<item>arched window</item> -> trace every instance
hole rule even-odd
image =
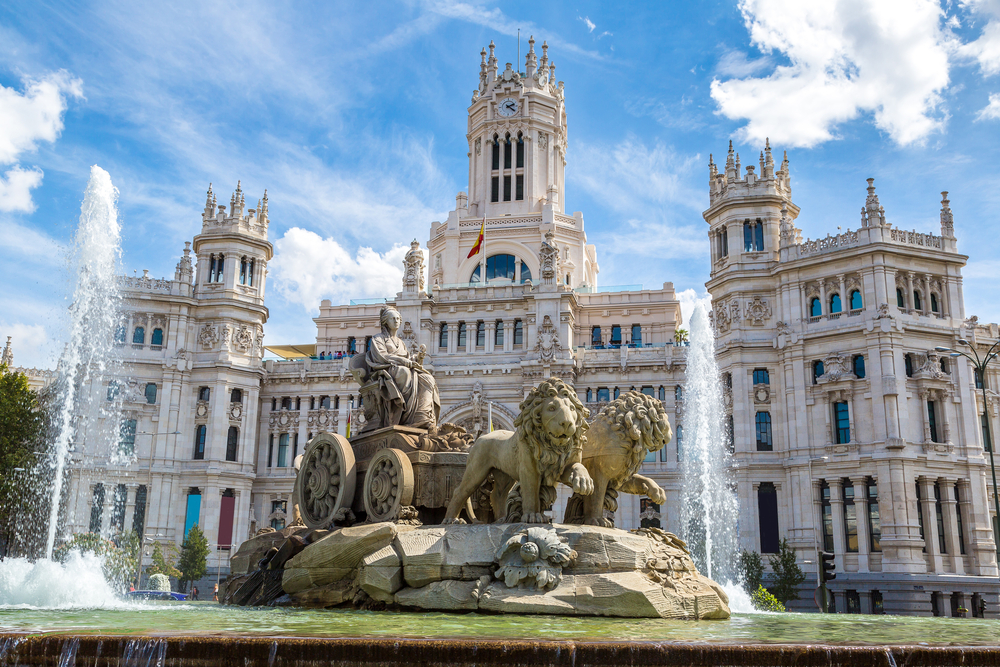
[[[616,324],[612,326],[611,331],[610,345],[614,346],[620,346],[622,342],[622,335],[621,326]]]
[[[155,328],[152,333],[150,344],[154,346],[162,346],[163,342],[163,330],[160,328]]]
[[[502,348],[504,341],[504,324],[502,320],[498,319],[495,323],[494,344],[495,348]]]
[[[921,310],[922,306],[920,294],[917,290],[914,290],[913,295],[913,302],[914,306],[913,306],[915,310]]]
[[[949,373],[949,367],[947,358],[943,357],[939,360],[940,369],[944,373]]]
[[[532,277],[530,269],[526,263],[522,261],[521,264],[521,284],[531,283]]]
[[[596,348],[601,346],[602,342],[601,331],[601,326],[593,326],[591,334],[591,345]]]
[[[524,167],[524,143],[522,133],[518,133],[516,148],[516,167],[520,169]],[[522,172],[515,175],[515,200],[520,201],[524,200],[524,176]]]
[[[592,389],[588,388],[586,391],[586,402],[590,403],[593,399],[593,394]]]
[[[499,136],[495,133],[493,139],[492,162],[492,170],[499,170],[500,166],[500,153]]]
[[[983,377],[979,370],[974,370],[974,381],[976,389],[983,389]],[[109,396],[110,394],[110,384],[109,386]]]
[[[147,383],[145,387],[145,396],[148,404],[155,404],[157,396],[157,387],[155,383]]]
[[[207,431],[207,425],[198,425],[196,428],[194,454],[194,460],[202,460],[205,458],[205,454]]]
[[[897,307],[900,309],[905,309],[905,302],[903,290],[897,287],[896,292]]]
[[[773,446],[771,426],[771,417],[769,411],[757,411],[755,419],[756,447],[757,451],[773,451]]]
[[[215,254],[210,254],[210,261],[207,282],[213,282],[215,276],[217,261]]]
[[[500,148],[499,137],[495,134],[493,139],[492,148],[492,169],[497,172],[500,167]],[[499,202],[499,174],[494,174],[491,178],[491,202]]]
[[[825,372],[824,365],[822,361],[817,360],[813,362],[813,383],[816,384],[818,380]]]
[[[852,368],[853,372],[858,379],[864,379],[866,376],[865,361],[863,355],[857,355],[853,357],[852,364]]]
[[[616,386],[613,393],[614,399],[618,399],[620,396],[620,388]]]
[[[516,155],[516,168],[524,168],[524,142],[522,133],[518,132],[517,138]]]
[[[231,392],[231,403],[242,403],[243,395],[242,390],[238,388],[234,388]]]
[[[347,348],[348,354],[356,354],[356,338],[352,336],[347,338]]]
[[[216,272],[214,282],[223,282],[224,266],[224,254],[220,253],[216,261]]]
[[[514,282],[516,275],[516,267],[517,259],[514,255],[506,254],[496,254],[487,258],[486,263],[486,278],[487,282],[497,279],[505,279]],[[481,266],[477,265],[473,271],[469,282],[473,283],[477,283],[481,282]]]
[[[930,296],[931,311],[935,313],[939,313],[939,305],[937,296],[935,293],[931,293]]]
[[[242,286],[247,284],[247,275],[248,263],[247,258],[243,255],[240,262],[240,269],[239,282]]]
[[[633,324],[631,328],[631,345],[634,347],[642,347],[642,334],[641,325],[637,324]]]
[[[485,347],[486,340],[486,336],[485,321],[477,321],[476,326],[476,347]]]
[[[863,303],[860,291],[858,290],[852,290],[850,293],[850,310],[857,310],[863,308]]]
[[[512,144],[509,132],[505,137],[504,150],[504,170],[510,170],[512,163]],[[512,181],[510,173],[506,172],[503,177],[503,202],[511,201],[511,185]]]
[[[339,396],[335,396],[334,399],[334,409],[338,409],[338,411],[340,407],[339,404]]]
[[[599,387],[597,390],[597,402],[607,402],[610,400],[610,396],[609,389],[605,387]]]
[[[676,437],[675,435],[677,460],[679,462],[683,460],[683,425],[678,425],[676,429]],[[665,454],[662,460],[665,460]],[[666,448],[661,451],[665,452]]]
[[[439,347],[444,349],[448,347],[448,327],[447,323],[443,323],[440,325],[439,336]]]
[[[135,344],[143,344],[145,341],[144,327],[139,326],[135,328],[132,341]]]
[[[120,325],[115,329],[114,339],[115,344],[124,344],[126,341],[126,329],[125,325]]]
[[[459,323],[458,339],[457,344],[460,349],[466,347],[467,343],[467,333],[466,324],[464,321]]]
[[[666,400],[666,391],[665,387],[661,385],[658,390],[658,398],[661,402]]]
[[[330,409],[330,397],[326,395],[320,397],[319,405],[320,409]]]
[[[516,346],[523,345],[523,324],[520,319],[516,319],[514,326],[514,335],[513,344]]]
[[[675,385],[675,401],[683,401],[683,385]]]
[[[904,355],[904,363],[905,375],[908,377],[912,377],[914,372],[912,354],[908,353]]]
[[[813,297],[810,301],[810,317],[820,317],[822,314],[822,303],[818,297]]]
[[[249,286],[254,286],[255,261],[252,257],[249,261],[248,278],[248,282]]]
[[[228,432],[227,440],[226,461],[237,462],[239,432],[237,426],[230,426]]]
[[[842,310],[842,303],[840,295],[835,292],[830,298],[830,313],[840,313]]]

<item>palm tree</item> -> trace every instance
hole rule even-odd
[[[679,344],[679,343],[683,343],[688,341],[689,334],[688,330],[684,329],[677,329],[674,334],[675,342]]]

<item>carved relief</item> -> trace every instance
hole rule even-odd
[[[242,351],[249,351],[253,344],[253,338],[251,330],[245,325],[241,324],[234,334],[233,340],[236,348]]]
[[[538,136],[538,144],[540,149],[546,150],[548,146],[548,134],[544,132],[539,131]]]
[[[475,153],[477,156],[481,156],[482,147],[482,143],[481,138],[476,138],[474,146]]]
[[[198,335],[198,341],[204,349],[209,349],[213,348],[219,339],[216,329],[211,324],[205,324],[202,327]]]
[[[228,414],[230,421],[237,422],[241,421],[243,414],[243,405],[240,403],[230,403]]]
[[[417,240],[411,241],[411,248],[407,253],[403,261],[404,265],[404,276],[403,285],[404,291],[411,292],[423,291],[425,287],[424,266],[424,260],[423,253]]]
[[[536,344],[534,350],[542,361],[551,361],[554,357],[562,348],[558,338],[558,333],[549,316],[545,315],[543,322],[538,332]]]
[[[543,284],[552,284],[556,281],[559,270],[559,251],[553,242],[554,236],[552,230],[545,232],[545,240],[541,245],[539,255],[540,271]]]
[[[754,296],[752,300],[746,305],[746,318],[752,326],[762,326],[771,316],[771,310],[767,301],[762,299],[758,296]]]

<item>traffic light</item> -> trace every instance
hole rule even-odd
[[[819,581],[820,585],[825,585],[826,582],[834,580],[836,577],[834,559],[834,553],[820,552],[820,560]]]

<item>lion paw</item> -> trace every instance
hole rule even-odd
[[[543,513],[525,513],[522,517],[521,521],[524,523],[551,523],[551,519]]]
[[[666,500],[666,494],[664,490],[658,486],[654,486],[654,487],[648,490],[647,495],[655,504],[662,505]]]
[[[455,518],[446,518],[442,521],[442,525],[465,525],[466,521],[461,518],[457,517]]]
[[[569,484],[575,493],[586,496],[592,494],[594,490],[594,483],[590,475],[585,472],[579,472],[574,470],[569,473]]]

